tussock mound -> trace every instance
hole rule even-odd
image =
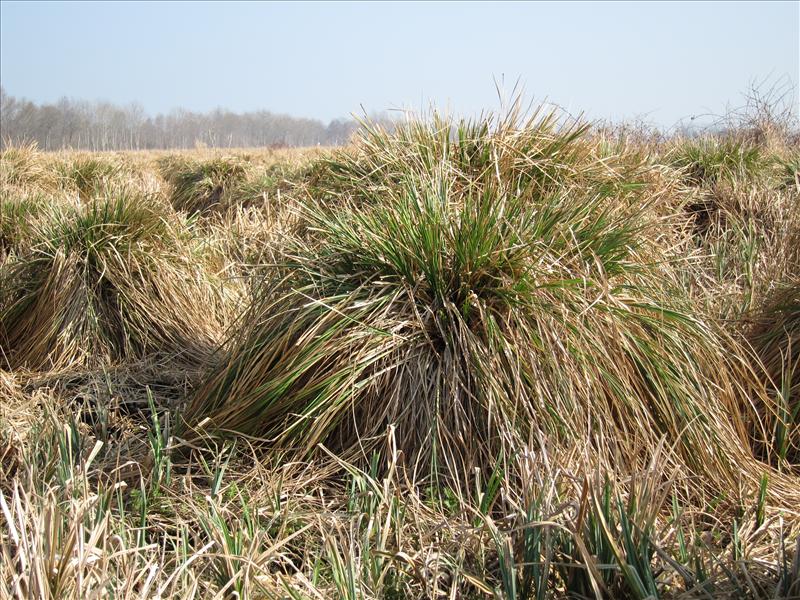
[[[758,145],[737,138],[713,138],[709,137],[689,141],[683,140],[674,146],[671,152],[670,160],[674,166],[685,169],[686,182],[692,185],[711,185],[725,181],[749,179],[765,174],[771,167],[762,150]]]
[[[225,363],[192,398],[186,417],[188,425],[260,435],[277,445],[308,452],[319,442],[345,454],[365,452],[390,423],[397,426],[398,446],[418,471],[464,481],[476,469],[485,471],[542,436],[566,446],[587,437],[598,456],[637,465],[665,437],[676,449],[674,458],[697,474],[715,473],[716,485],[729,485],[755,464],[748,450],[757,418],[745,398],[762,393],[728,340],[693,314],[668,262],[669,229],[653,209],[659,195],[613,171],[611,160],[597,160],[579,125],[563,125],[551,114],[528,121],[414,124],[393,134],[370,130],[352,155],[340,154],[334,187],[317,191],[321,199],[305,206],[308,235],[287,252],[284,277],[267,280]]]
[[[171,187],[170,201],[175,209],[193,213],[205,213],[219,208],[225,191],[246,179],[247,171],[245,163],[236,157],[219,157],[203,160],[191,159],[179,156],[169,156],[159,161],[159,168],[162,176]]]
[[[89,201],[93,196],[102,194],[104,190],[118,180],[130,175],[121,163],[105,157],[100,157],[87,154],[76,154],[78,155],[64,157],[56,166],[62,188],[68,191],[77,192],[79,198],[83,201]]]
[[[77,207],[55,207],[49,215],[36,221],[29,248],[0,271],[0,336],[4,357],[10,368],[55,369],[73,365],[85,366],[164,353],[192,361],[206,358],[218,340],[221,326],[219,293],[180,232],[180,222],[148,198],[132,192],[118,192]]]
[[[49,189],[55,185],[56,177],[47,167],[46,161],[42,153],[38,151],[36,144],[29,144],[13,147],[8,147],[0,152],[0,188],[5,189],[12,187],[18,188],[27,187],[37,187]]]
[[[6,191],[0,191],[0,267],[13,254],[18,252],[20,246],[26,244],[27,232],[29,225],[29,216],[38,209],[35,199],[28,197],[12,196]]]

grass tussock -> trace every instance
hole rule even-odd
[[[246,163],[235,157],[215,157],[203,160],[188,159],[175,155],[165,157],[158,162],[161,175],[171,188],[170,201],[175,209],[190,213],[204,213],[220,207],[226,189],[244,180],[247,173]]]
[[[72,156],[67,156],[57,165],[62,187],[66,190],[77,192],[79,198],[83,201],[87,201],[97,194],[102,194],[105,187],[122,175],[123,167],[120,163],[109,158],[83,154]]]
[[[428,119],[414,119],[390,132],[379,125],[365,124],[355,146],[323,159],[311,170],[309,186],[314,196],[333,203],[341,196],[364,202],[380,202],[382,194],[403,183],[410,172],[431,173],[444,161],[457,187],[498,183],[515,184],[531,193],[535,190],[541,195],[561,188],[566,181],[581,184],[602,182],[609,186],[623,181],[623,162],[602,154],[598,144],[586,136],[590,126],[582,121],[539,109],[527,115],[516,105],[501,119],[487,117],[472,121],[455,121],[435,113]]]
[[[674,146],[672,164],[677,167],[684,169],[687,183],[694,185],[706,185],[727,181],[755,178],[765,173],[770,168],[770,163],[765,157],[761,147],[741,139],[731,138],[704,137],[699,139],[682,141]]]
[[[182,239],[178,221],[146,198],[132,192],[101,198],[74,209],[57,208],[37,225],[30,248],[2,272],[2,312],[0,316],[0,333],[6,361],[11,368],[52,369],[122,360],[157,353],[180,355],[190,359],[206,356],[213,348],[219,332],[219,318],[214,315],[217,291],[203,272],[199,258],[193,255]]]
[[[742,331],[750,326],[750,313],[757,312],[774,290],[792,279],[800,267],[800,197],[797,187],[790,183],[796,176],[786,158],[797,151],[790,146],[779,150],[757,149],[762,155],[763,169],[721,168],[718,176],[695,182],[683,191],[685,212],[693,234],[695,248],[701,252],[700,271],[704,276],[697,297],[701,302],[710,304],[708,312],[725,320],[732,329]]]
[[[641,451],[664,437],[675,444],[675,459],[697,475],[714,470],[713,486],[739,478],[753,436],[764,438],[748,398],[760,393],[727,339],[697,317],[676,287],[660,221],[648,210],[659,196],[636,185],[605,185],[615,178],[584,178],[570,161],[587,153],[574,126],[561,129],[551,115],[529,123],[503,122],[492,132],[490,123],[420,126],[381,137],[368,131],[358,156],[338,170],[351,178],[339,180],[340,204],[334,211],[311,201],[304,210],[310,238],[288,249],[284,276],[267,281],[228,357],[188,404],[187,423],[265,437],[277,446],[309,452],[320,442],[344,454],[364,452],[389,423],[397,427],[398,445],[416,473],[446,478],[462,489],[476,469],[485,472],[540,435],[567,445],[587,436],[595,453],[633,465],[642,459]],[[405,169],[370,178],[361,171],[373,151],[375,163],[401,165]],[[442,154],[452,131],[473,132]]]
[[[0,192],[0,266],[29,242],[32,225],[31,221],[40,211],[44,204],[39,196],[32,194],[13,193],[6,190]]]
[[[48,188],[54,184],[56,175],[47,168],[42,154],[33,143],[26,145],[6,148],[0,152],[0,187],[5,190],[9,188],[40,187]]]

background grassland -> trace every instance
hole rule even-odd
[[[340,149],[90,153],[7,147],[0,160],[0,592],[10,598],[800,598],[800,149],[795,124],[759,115],[720,134],[688,139],[665,138],[640,131],[605,129],[544,111],[516,110],[467,122],[434,115],[387,130],[367,123],[352,144]]]

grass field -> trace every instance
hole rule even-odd
[[[527,115],[513,108],[507,115],[462,122],[434,115],[388,130],[367,126],[347,148],[133,153],[42,153],[31,147],[6,148],[0,162],[0,594],[10,598],[504,598],[800,598],[800,142],[796,130],[773,123],[743,123],[724,134],[686,139],[604,129],[540,110]]]

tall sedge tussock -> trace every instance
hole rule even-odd
[[[765,173],[771,165],[765,158],[762,150],[759,146],[734,137],[723,138],[703,137],[695,140],[683,140],[674,146],[671,161],[673,165],[686,170],[687,182],[694,185],[709,184],[736,179],[754,178]]]
[[[793,151],[790,147],[779,153],[755,146],[752,151],[759,153],[758,166],[746,167],[731,151],[706,169],[706,178],[694,180],[684,191],[687,220],[693,230],[693,245],[702,253],[694,273],[704,280],[697,288],[697,299],[706,304],[707,313],[720,317],[729,329],[741,334],[751,326],[750,315],[759,309],[776,287],[789,281],[800,268],[800,196],[796,187],[791,184],[790,168],[783,164]],[[735,138],[708,139],[703,142],[684,140],[670,149],[667,156],[674,156],[677,148],[679,153],[690,154],[694,145],[704,143],[716,148],[734,144]]]
[[[562,128],[550,114],[520,124],[516,119],[453,125],[415,123],[393,134],[368,131],[352,159],[340,155],[337,204],[331,209],[322,201],[309,201],[303,212],[309,235],[287,250],[282,277],[267,279],[225,361],[192,396],[185,416],[188,425],[253,434],[305,454],[321,443],[345,455],[362,453],[390,423],[397,427],[398,446],[418,473],[444,477],[463,487],[474,470],[485,471],[541,435],[566,446],[588,436],[594,453],[625,464],[640,464],[642,450],[665,438],[675,446],[675,460],[713,487],[727,486],[758,469],[750,452],[751,436],[765,438],[747,398],[761,393],[744,363],[727,352],[729,341],[696,315],[676,285],[663,234],[664,224],[651,209],[659,194],[608,176],[586,176],[579,165],[596,165],[602,175],[609,163],[593,161],[575,125]]]
[[[310,175],[308,166],[304,163],[296,164],[284,158],[279,162],[267,165],[254,162],[248,164],[248,168],[245,173],[239,174],[224,186],[224,192],[220,200],[221,207],[227,210],[236,207],[249,208],[253,206],[259,207],[282,200],[295,189]]]
[[[191,361],[207,356],[219,336],[218,292],[182,237],[179,222],[158,204],[135,192],[117,191],[75,208],[55,207],[47,217],[38,220],[30,248],[0,272],[0,308],[0,335],[6,362],[13,368],[54,369],[79,365],[93,365],[156,354],[176,355]]]
[[[252,272],[266,264],[271,265],[276,263],[275,254],[294,230],[301,226],[297,213],[295,196],[286,192],[302,184],[284,179],[287,173],[299,169],[280,163],[269,168],[257,167],[247,173],[246,177],[227,186],[216,210],[205,219],[206,233],[219,249],[227,264],[228,273],[236,277],[248,277]]]
[[[12,187],[37,187],[48,188],[54,184],[55,180],[54,174],[48,169],[43,155],[34,143],[24,145],[8,147],[0,151],[0,188],[4,189]]]
[[[80,203],[76,199],[64,193],[53,193],[34,186],[28,187],[9,187],[0,189],[0,255],[5,250],[6,255],[17,254],[24,248],[30,247],[33,240],[37,222],[54,210],[74,208]]]
[[[0,194],[0,266],[23,245],[27,242],[31,215],[37,211],[39,205],[35,197],[18,194],[13,195],[4,189]]]
[[[265,200],[262,206],[248,206],[234,205],[224,212],[211,216],[206,223],[206,232],[225,263],[225,271],[228,276],[258,285],[259,279],[255,272],[269,270],[281,260],[280,256],[287,239],[303,228],[303,223],[293,202],[286,201],[279,204]]]
[[[122,176],[125,169],[119,162],[107,157],[103,157],[87,154],[78,154],[74,156],[66,156],[57,163],[57,171],[60,175],[61,187],[68,191],[76,191],[81,201],[88,201],[94,196],[103,194],[105,189]]]
[[[202,160],[189,159],[174,155],[165,157],[159,161],[160,172],[165,181],[171,186],[170,201],[175,209],[192,213],[203,213],[219,208],[226,189],[244,180],[248,170],[243,161],[235,157],[220,156]]]

